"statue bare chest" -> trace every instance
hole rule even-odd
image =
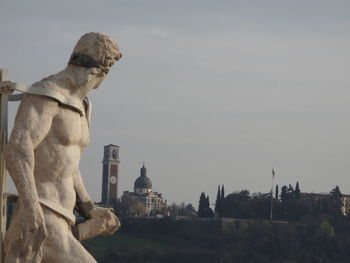
[[[86,117],[82,116],[78,113],[68,108],[60,107],[59,112],[53,119],[53,122],[51,128],[51,133],[60,144],[70,146],[79,146],[83,149],[89,142],[89,129]]]

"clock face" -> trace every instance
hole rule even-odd
[[[115,176],[111,176],[110,179],[110,183],[112,184],[116,184],[117,180]]]

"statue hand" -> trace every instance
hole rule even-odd
[[[32,204],[28,206],[20,205],[17,216],[6,235],[6,239],[8,242],[5,241],[4,244],[5,254],[8,249],[13,251],[17,251],[18,262],[23,262],[34,263],[41,262],[42,254],[42,244],[45,239],[47,235],[43,211],[39,203],[36,204]]]
[[[121,225],[118,219],[111,209],[107,208],[97,207],[93,207],[90,211],[91,218],[83,223],[77,225],[78,229],[78,233],[75,237],[80,240],[84,240],[99,235],[103,235],[112,234],[119,229]]]
[[[102,222],[100,227],[104,230],[100,233],[105,235],[110,234],[110,235],[117,231],[120,228],[121,224],[117,216],[114,214],[113,209],[100,207],[94,207],[90,212],[92,219],[101,219],[98,221]]]

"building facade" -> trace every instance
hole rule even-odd
[[[330,194],[328,193],[301,193],[301,200],[302,200],[311,207],[315,207],[318,204],[322,205],[330,200]],[[342,194],[341,199],[340,197],[342,204],[341,209],[341,213],[345,216],[350,214],[350,195],[346,194]]]
[[[152,191],[152,184],[151,180],[147,176],[147,171],[144,164],[140,171],[140,176],[135,180],[134,185],[134,192],[125,191],[123,192],[122,201],[131,204],[138,204],[144,206],[144,215],[153,215],[164,212],[167,206],[166,204],[166,200],[163,199],[162,194]]]
[[[102,187],[102,195],[101,204],[105,206],[113,206],[116,204],[118,196],[118,190],[119,168],[119,146],[110,144],[104,147],[104,155],[102,163],[103,164]]]
[[[342,205],[341,211],[342,209],[342,214],[346,216],[350,214],[350,195],[346,194],[343,194],[341,198],[343,206]]]

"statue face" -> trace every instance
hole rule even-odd
[[[101,70],[102,69],[94,68],[90,68],[89,70],[90,72],[87,83],[86,84],[88,90],[95,89],[97,89],[99,86],[103,81],[106,77],[106,73]]]
[[[102,77],[100,77],[96,79],[95,84],[93,88],[93,89],[97,89],[99,86],[103,81],[106,77],[104,76]],[[105,73],[102,74],[107,75]]]

